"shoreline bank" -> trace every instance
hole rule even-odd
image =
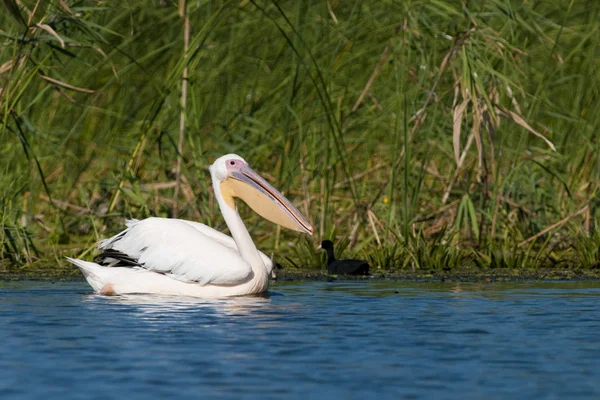
[[[311,269],[285,270],[277,270],[275,281],[281,282],[300,281],[362,281],[366,280],[381,281],[399,281],[450,282],[481,282],[485,283],[519,281],[535,281],[539,280],[562,281],[590,281],[595,280],[600,281],[600,269],[553,269],[549,268],[539,269],[469,269],[465,268],[447,271],[428,270],[408,271],[376,272],[368,276],[329,276],[323,271]],[[22,271],[7,270],[0,272],[0,281],[84,281],[83,275],[76,269],[61,269],[49,271],[39,269]]]

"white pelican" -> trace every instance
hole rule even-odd
[[[230,154],[219,158],[209,167],[216,199],[232,237],[226,235],[200,223],[178,219],[154,218],[127,221],[127,229],[112,237],[101,242],[98,248],[102,253],[92,262],[66,258],[80,269],[88,282],[96,292],[106,294],[148,293],[202,297],[219,297],[260,293],[268,290],[269,276],[273,266],[271,260],[256,248],[237,211],[234,198],[240,198],[261,216],[281,226],[313,235],[313,228],[307,220],[285,197],[249,167],[246,161],[238,155]]]

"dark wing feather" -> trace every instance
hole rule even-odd
[[[142,267],[144,264],[139,263],[137,258],[132,257],[120,251],[113,249],[105,249],[101,254],[97,255],[94,259],[95,262],[99,264],[104,266],[115,267]]]

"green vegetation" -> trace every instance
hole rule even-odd
[[[316,236],[308,239],[275,227],[242,207],[241,211],[259,247],[285,265],[319,266],[323,259],[315,248],[324,237],[341,240],[347,254],[366,257],[385,270],[437,270],[462,268],[598,268],[600,264],[600,139],[600,2],[496,0],[300,1],[241,0],[233,1],[64,1],[4,0],[0,17],[0,264],[11,272],[38,267],[64,269],[63,255],[91,257],[96,241],[121,229],[125,217],[174,216],[203,222],[220,230],[226,229],[212,195],[207,167],[218,156],[231,152],[240,154],[298,205],[316,227]]]

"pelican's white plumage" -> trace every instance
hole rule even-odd
[[[272,262],[265,254],[257,250],[237,211],[233,198],[241,198],[262,216],[288,228],[312,234],[312,226],[288,200],[251,169],[241,157],[231,154],[217,159],[210,168],[215,195],[233,238],[200,223],[178,219],[154,218],[127,221],[127,229],[112,237],[101,242],[98,248],[102,252],[99,257],[102,264],[69,258],[67,259],[80,269],[95,292],[117,294],[134,293],[150,293],[207,297],[239,295],[265,292],[268,288],[268,277],[273,267]]]

